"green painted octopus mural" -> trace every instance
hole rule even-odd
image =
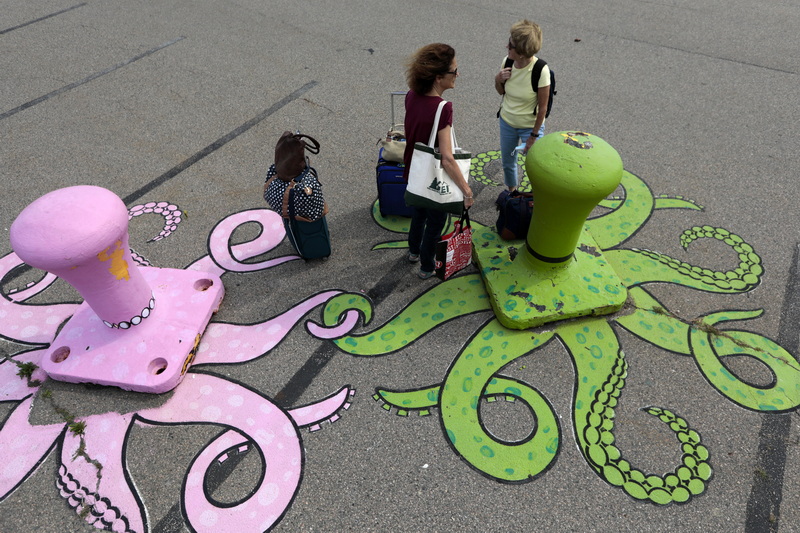
[[[643,180],[626,170],[619,186],[625,191],[621,198],[608,198],[600,204],[605,213],[587,221],[588,228],[630,293],[628,303],[621,313],[554,323],[542,328],[521,331],[505,329],[495,318],[488,319],[467,341],[450,366],[442,381],[412,390],[377,389],[375,396],[385,409],[406,417],[412,411],[424,416],[437,411],[450,446],[468,464],[490,478],[509,483],[529,481],[546,472],[558,454],[562,438],[558,417],[548,399],[531,384],[501,374],[504,367],[556,340],[571,356],[575,374],[572,421],[576,442],[587,463],[604,481],[625,491],[633,498],[658,504],[683,503],[704,492],[712,475],[711,457],[698,432],[676,413],[661,407],[649,406],[643,410],[668,425],[682,451],[679,465],[664,475],[647,474],[629,463],[614,442],[615,411],[626,382],[628,364],[613,322],[641,339],[671,353],[694,358],[700,372],[714,389],[742,408],[764,412],[788,411],[800,405],[800,366],[795,358],[771,339],[750,331],[717,328],[723,322],[756,318],[764,310],[716,312],[687,321],[670,312],[644,287],[649,283],[670,283],[702,291],[732,294],[748,292],[759,284],[763,270],[759,255],[742,238],[723,229],[709,226],[689,228],[680,236],[683,248],[702,238],[721,240],[738,255],[739,264],[729,271],[717,271],[693,265],[653,251],[620,247],[647,222],[655,210],[669,208],[701,210],[694,202],[678,197],[655,197]],[[356,356],[381,356],[401,350],[434,329],[460,317],[491,310],[480,274],[463,274],[433,286],[386,323],[368,332],[334,339],[339,349]],[[532,412],[536,424],[532,433],[520,441],[506,442],[492,435],[481,421],[480,403],[500,400],[520,402]],[[332,298],[323,312],[325,326],[336,325],[349,311],[358,311],[367,327],[372,318],[372,303],[363,295],[346,293]],[[738,377],[722,362],[727,356],[745,356],[764,364],[774,378],[768,386],[752,386]],[[485,174],[486,165],[500,157],[497,151],[478,154],[473,160],[471,176],[487,186],[495,183]],[[374,220],[385,229],[399,233],[408,232],[408,218],[381,218],[377,206],[373,206]],[[406,240],[379,244],[375,249],[404,248]],[[474,232],[490,232],[494,229],[473,221]],[[530,188],[524,179],[522,188]]]

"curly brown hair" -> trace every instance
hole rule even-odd
[[[441,43],[433,43],[418,49],[407,62],[406,78],[409,88],[418,94],[424,95],[430,91],[437,77],[447,74],[455,56],[455,51],[451,46]]]

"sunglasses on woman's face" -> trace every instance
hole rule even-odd
[[[458,76],[458,68],[454,69],[456,70],[446,72],[446,74],[451,74],[457,76]]]
[[[510,49],[514,49],[516,48],[513,42],[509,40],[509,42],[507,44],[507,48]]]

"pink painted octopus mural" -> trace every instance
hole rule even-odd
[[[32,425],[28,418],[34,402],[49,400],[42,384],[47,375],[38,367],[41,359],[62,324],[74,314],[79,304],[34,305],[26,302],[51,286],[57,277],[48,274],[18,290],[8,290],[0,300],[0,336],[31,348],[0,361],[0,401],[17,404],[0,428],[0,447],[5,459],[0,471],[0,501],[6,498],[31,476],[54,449],[61,452],[57,483],[60,494],[79,515],[96,528],[119,532],[149,531],[147,512],[126,467],[126,443],[133,426],[159,425],[212,424],[224,430],[194,457],[183,482],[182,507],[185,521],[196,531],[267,531],[282,518],[296,495],[302,475],[304,456],[300,429],[318,430],[324,422],[336,422],[342,409],[348,408],[354,391],[348,386],[311,405],[285,410],[248,385],[212,374],[206,365],[203,370],[189,370],[181,383],[162,405],[127,413],[107,412],[76,419],[64,415],[61,423]],[[186,268],[220,275],[230,272],[251,272],[266,269],[300,257],[289,255],[249,264],[243,261],[274,249],[286,235],[279,215],[265,209],[253,209],[231,215],[215,226],[208,240],[209,253]],[[313,309],[324,304],[341,291],[325,291],[314,295],[281,314],[263,322],[245,325],[210,322],[196,351],[194,366],[252,361],[269,353]],[[262,463],[262,475],[250,494],[234,504],[221,504],[211,499],[204,490],[204,479],[212,467],[245,450],[257,451]],[[130,219],[149,213],[164,217],[164,228],[153,241],[167,237],[178,227],[182,214],[178,207],[164,201],[130,207],[128,214]],[[358,318],[354,312],[335,327],[327,328],[309,322],[308,331],[320,340],[339,337],[354,327]],[[262,232],[250,242],[231,245],[231,237],[236,227],[253,222],[261,225]],[[0,282],[24,264],[13,252],[0,259]],[[134,252],[132,257],[143,266],[150,263]]]

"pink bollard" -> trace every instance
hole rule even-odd
[[[177,386],[191,363],[199,340],[211,317],[220,304],[225,291],[221,279],[209,273],[138,266],[132,259],[128,243],[128,211],[120,198],[109,190],[94,186],[75,186],[53,191],[36,200],[22,211],[10,228],[11,245],[17,255],[29,265],[55,274],[69,283],[83,296],[84,302],[62,328],[42,361],[42,368],[54,379],[72,382],[86,382],[116,386],[129,390],[157,393],[165,392]]]

